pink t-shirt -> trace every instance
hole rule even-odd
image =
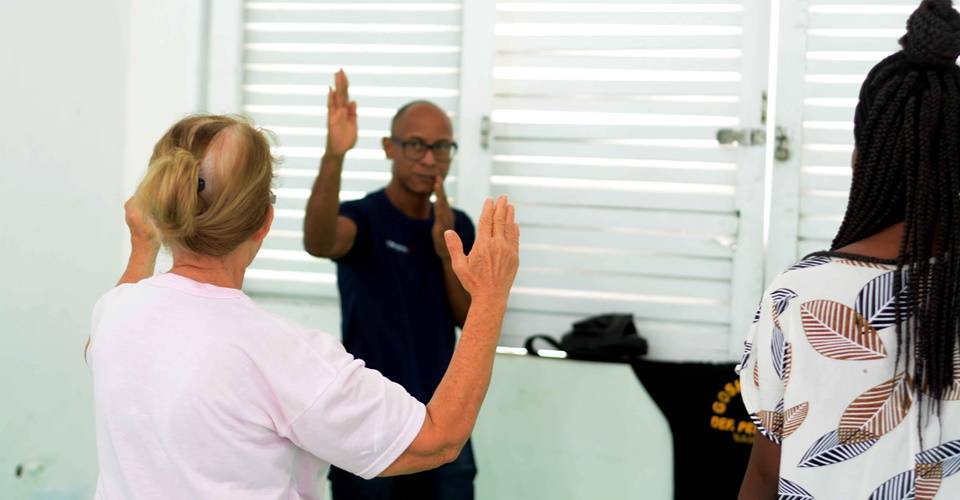
[[[93,376],[100,474],[96,494],[97,499],[309,499],[322,497],[315,482],[321,469],[330,463],[365,478],[375,477],[396,460],[418,434],[425,417],[425,407],[402,388],[354,358],[331,335],[307,329],[262,310],[240,290],[202,284],[170,272],[112,290],[102,297],[93,311],[91,347],[88,356]]]

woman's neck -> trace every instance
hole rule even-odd
[[[897,223],[868,237],[836,250],[838,252],[853,254],[882,259],[896,260],[899,255],[904,226],[904,223]]]
[[[170,272],[196,281],[221,287],[238,289],[242,288],[246,265],[241,265],[234,252],[222,258],[204,256],[183,252],[174,252],[174,262]]]

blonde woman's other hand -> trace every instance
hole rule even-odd
[[[519,266],[519,251],[520,229],[515,220],[515,209],[504,195],[494,202],[488,198],[485,202],[478,226],[476,240],[469,255],[464,254],[462,242],[457,234],[451,230],[446,231],[444,235],[450,256],[453,269],[464,288],[474,300],[481,299],[506,300],[512,287]]]

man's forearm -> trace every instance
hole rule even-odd
[[[329,252],[335,244],[342,168],[344,156],[330,156],[324,155],[321,160],[320,171],[313,185],[310,197],[308,201],[304,218],[304,245],[307,252],[317,256],[321,256]]]
[[[449,303],[457,325],[462,328],[464,326],[471,303],[471,299],[468,292],[465,290],[454,272],[449,258],[441,259],[443,268],[444,283]]]
[[[148,242],[132,241],[132,249],[127,266],[117,285],[137,282],[153,275],[155,269],[156,259],[159,252],[159,245],[152,242]]]

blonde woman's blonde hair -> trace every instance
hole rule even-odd
[[[270,202],[274,160],[269,143],[263,132],[240,117],[217,115],[194,115],[185,118],[173,125],[156,144],[146,175],[135,193],[135,201],[144,214],[154,221],[164,244],[204,255],[220,257],[228,254],[253,235],[266,222]]]

